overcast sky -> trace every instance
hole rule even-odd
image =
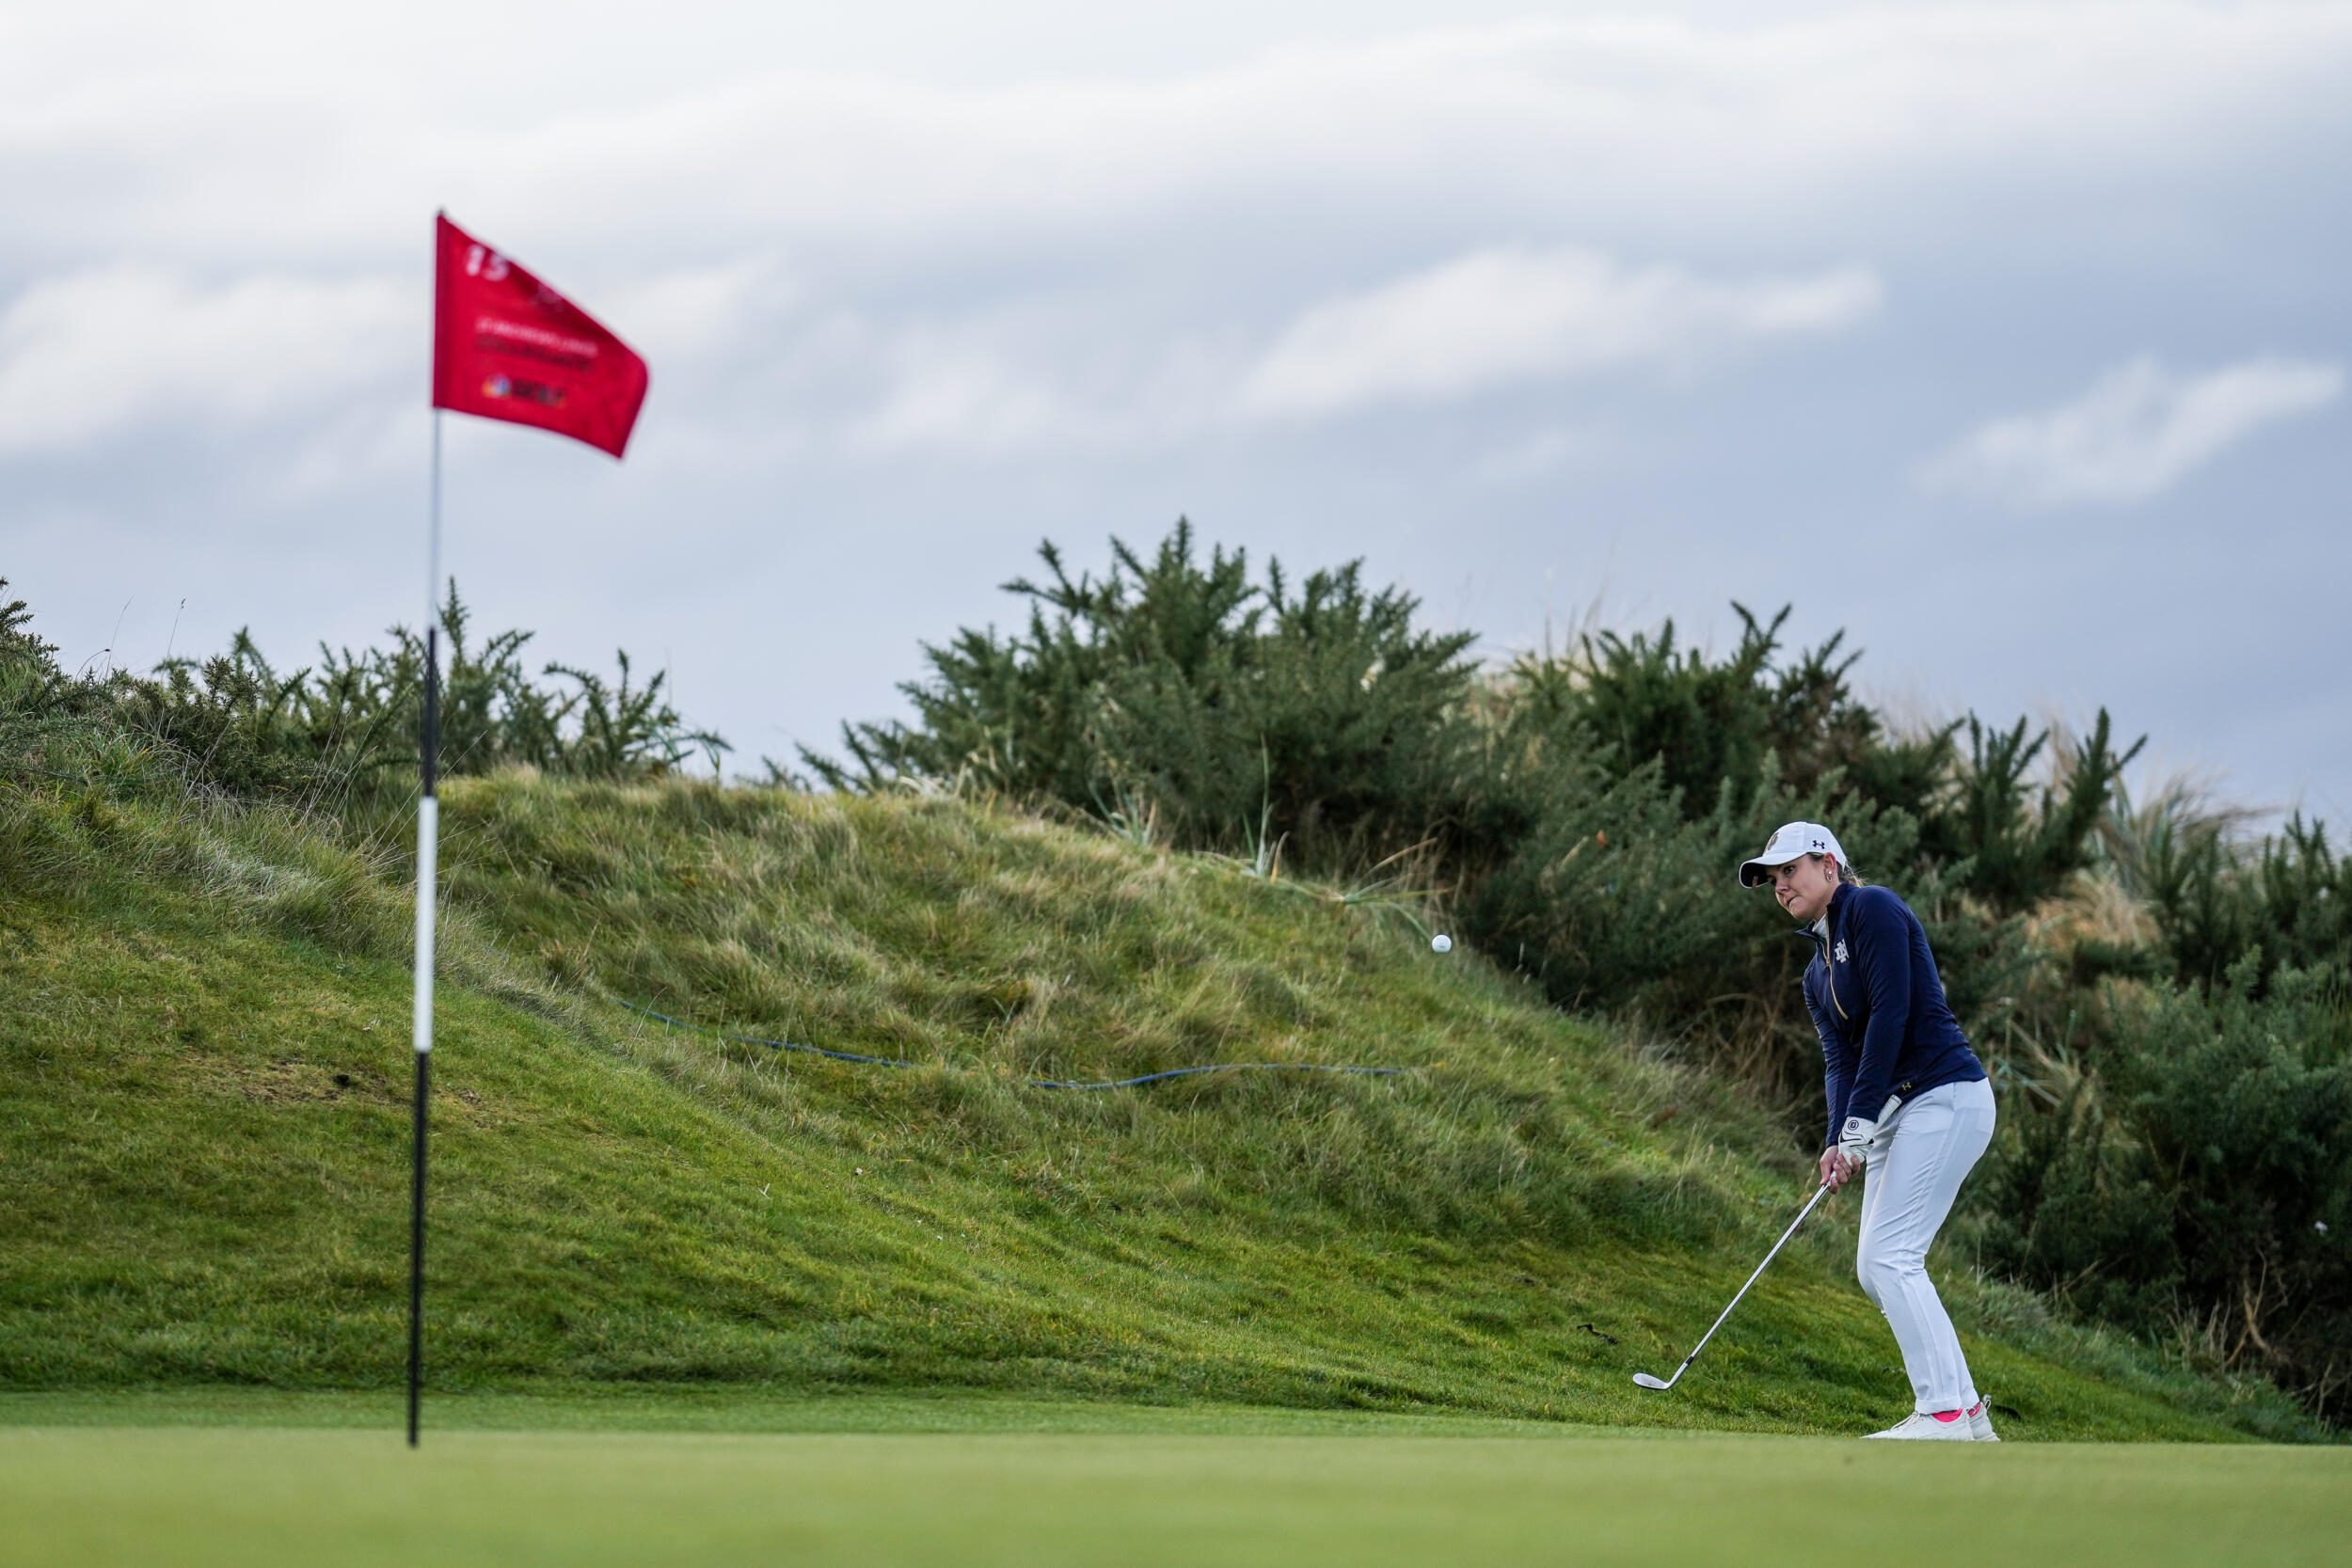
[[[437,206],[564,290],[647,356],[654,386],[627,463],[520,428],[450,421],[446,560],[486,623],[536,627],[542,657],[667,663],[689,715],[727,733],[743,766],[899,705],[924,641],[1019,610],[995,591],[1050,536],[1086,565],[1188,515],[1205,536],[1304,568],[1357,557],[1500,657],[1586,619],[1731,640],[1730,602],[1794,606],[1802,638],[1850,627],[1867,687],[1910,715],[2088,716],[2104,702],[2165,768],[2201,769],[2239,800],[2352,812],[2352,4],[1594,5],[1343,3],[721,5],[60,6],[0,0],[0,568],[73,662],[215,650],[242,624],[288,664],[421,614],[430,223]]]

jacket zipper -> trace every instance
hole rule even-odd
[[[1830,925],[1830,911],[1824,911],[1824,938],[1822,953],[1827,987],[1832,997],[1834,1006],[1842,1022],[1851,1022],[1837,995],[1835,982],[1834,947],[1834,929]]]

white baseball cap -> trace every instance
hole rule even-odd
[[[1741,864],[1739,875],[1742,886],[1756,887],[1771,879],[1772,869],[1808,854],[1825,854],[1835,857],[1841,866],[1848,863],[1844,852],[1836,836],[1826,827],[1814,823],[1800,821],[1786,824],[1773,832],[1761,854]]]

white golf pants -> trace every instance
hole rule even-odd
[[[1972,1408],[1979,1400],[1955,1332],[1924,1267],[1927,1254],[1964,1179],[1989,1145],[1995,1122],[1994,1098],[1989,1081],[1939,1085],[1899,1107],[1889,1124],[1882,1126],[1870,1148],[1865,1178],[1856,1270],[1865,1291],[1885,1315],[1899,1346],[1919,1413]]]

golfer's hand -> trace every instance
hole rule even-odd
[[[1859,1169],[1855,1163],[1846,1158],[1836,1147],[1831,1147],[1822,1152],[1819,1164],[1820,1179],[1835,1193]]]

